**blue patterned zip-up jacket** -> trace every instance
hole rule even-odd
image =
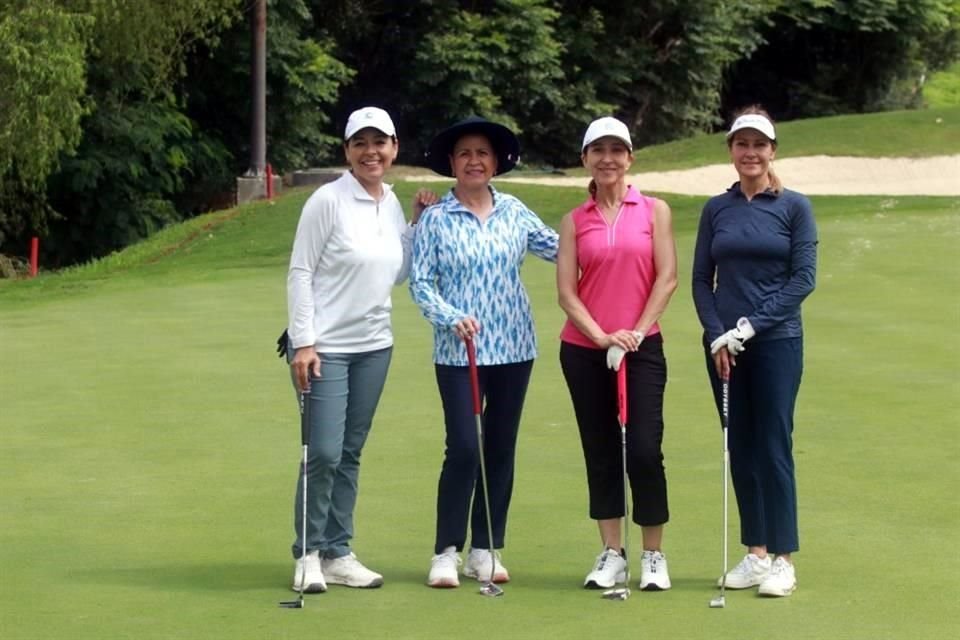
[[[456,322],[468,316],[476,317],[481,328],[475,339],[478,365],[497,365],[531,360],[537,356],[537,344],[529,298],[520,278],[520,268],[527,251],[551,262],[556,262],[558,234],[514,196],[500,193],[491,186],[493,210],[485,222],[481,222],[459,202],[451,190],[436,204],[426,209],[420,218],[415,237],[409,287],[413,299],[434,327],[434,362],[441,365],[467,366],[467,358],[463,342],[451,328]]]

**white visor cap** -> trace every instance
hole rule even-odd
[[[348,140],[359,131],[365,128],[373,128],[378,130],[388,136],[395,136],[396,132],[394,124],[390,116],[385,110],[375,107],[365,107],[351,113],[346,124],[344,136],[344,140]]]
[[[581,151],[585,150],[588,145],[601,138],[606,137],[614,137],[625,143],[631,152],[633,149],[632,142],[628,128],[623,122],[615,118],[607,116],[593,121],[588,127],[584,136]]]
[[[767,137],[770,141],[776,141],[776,136],[774,127],[771,121],[762,115],[758,114],[746,114],[739,117],[735,120],[726,136],[728,140],[738,131],[744,129],[753,129],[758,131]]]

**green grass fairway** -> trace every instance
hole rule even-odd
[[[665,541],[675,588],[665,593],[635,593],[627,602],[609,602],[579,587],[599,548],[595,526],[587,519],[584,471],[573,415],[556,357],[562,314],[556,304],[552,266],[531,257],[524,277],[534,301],[541,343],[521,430],[515,493],[504,560],[514,578],[500,599],[483,598],[469,581],[456,590],[436,591],[423,586],[432,550],[436,485],[443,445],[441,414],[430,359],[430,330],[402,286],[394,294],[396,350],[388,384],[364,458],[355,547],[362,560],[385,575],[386,586],[373,592],[333,587],[298,611],[277,609],[277,601],[291,598],[291,512],[300,451],[296,409],[285,366],[273,354],[273,341],[285,322],[285,272],[289,247],[305,192],[192,221],[99,263],[30,281],[0,283],[0,639],[31,639],[488,638],[829,639],[943,639],[960,634],[960,498],[960,265],[960,200],[953,198],[814,197],[821,241],[818,289],[805,305],[806,367],[797,416],[796,447],[800,495],[801,551],[796,557],[800,589],[788,599],[761,600],[752,592],[728,592],[726,610],[708,609],[720,565],[721,430],[710,399],[689,288],[694,230],[703,198],[673,197],[682,283],[663,322],[669,366],[665,445],[672,515]],[[581,190],[511,185],[506,190],[521,197],[552,224],[583,197]],[[731,508],[731,562],[739,559],[737,518]],[[416,185],[399,184],[404,203]]]

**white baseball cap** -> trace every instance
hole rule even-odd
[[[349,117],[345,128],[344,139],[348,140],[359,131],[365,128],[374,128],[389,136],[395,136],[396,132],[394,124],[388,113],[384,110],[376,107],[365,107],[351,113]]]
[[[633,150],[632,142],[628,128],[623,122],[615,118],[607,116],[594,120],[588,127],[584,136],[582,146],[582,150],[595,141],[600,138],[609,136],[614,137],[624,142],[631,151]]]
[[[774,126],[770,120],[764,116],[759,114],[746,114],[739,117],[735,120],[726,136],[728,140],[738,131],[744,129],[753,129],[763,134],[771,141],[776,141],[776,136]]]

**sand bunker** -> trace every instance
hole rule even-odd
[[[811,195],[960,195],[960,155],[924,158],[870,158],[815,156],[775,160],[774,167],[786,187]],[[736,173],[730,164],[704,166],[696,169],[632,174],[629,182],[641,190],[694,195],[712,195],[725,191],[736,179]],[[498,178],[497,182],[511,182],[563,186],[587,186],[588,177],[518,176]],[[445,180],[449,178],[419,176],[407,179],[414,181]]]

